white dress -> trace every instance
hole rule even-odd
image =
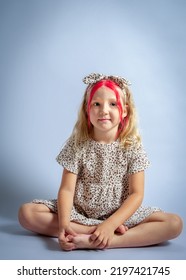
[[[71,221],[86,225],[95,225],[100,223],[114,213],[121,205],[129,195],[129,188],[128,179],[129,175],[145,170],[149,165],[148,159],[142,145],[137,145],[134,140],[133,143],[129,148],[121,148],[119,140],[116,141],[110,144],[102,144],[91,139],[84,142],[77,147],[74,142],[73,138],[70,138],[65,145],[57,157],[57,162],[69,171],[77,175],[77,181],[75,190],[74,201],[71,216]],[[136,212],[124,223],[130,228],[138,224],[154,212],[162,210],[156,207],[150,207],[140,206]],[[35,199],[33,203],[42,203],[49,207],[53,212],[57,213],[57,200],[55,199],[49,200]]]

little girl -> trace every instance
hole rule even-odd
[[[108,76],[94,73],[82,79],[87,85],[77,120],[72,134],[57,157],[57,162],[63,166],[63,172],[57,200],[35,200],[30,203],[22,205],[19,211],[19,220],[21,225],[27,229],[40,234],[57,237],[62,250],[71,250],[81,248],[93,248],[98,249],[124,247],[137,247],[157,244],[176,237],[182,232],[182,221],[178,215],[162,212],[159,208],[142,206],[144,194],[144,171],[149,165],[149,161],[141,143],[137,128],[135,107],[129,87],[129,83],[126,79],[116,76]]]

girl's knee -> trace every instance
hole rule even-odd
[[[32,203],[25,203],[27,204],[23,204],[19,209],[18,214],[18,219],[20,223],[23,227],[28,229],[29,227],[30,222],[32,215],[33,208],[32,207]]]
[[[171,236],[171,239],[175,238],[181,234],[183,227],[183,222],[182,220],[178,215],[174,214],[168,214],[167,218],[167,222]]]
[[[157,213],[153,213],[148,219],[147,222],[161,222],[163,227],[167,234],[167,239],[169,239],[170,240],[175,238],[181,234],[183,228],[183,224],[182,220],[178,215],[169,213],[159,212],[155,212]]]

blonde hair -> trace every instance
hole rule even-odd
[[[124,94],[125,98],[125,103],[127,107],[127,116],[128,120],[125,125],[119,136],[120,141],[122,146],[125,147],[129,146],[133,143],[134,139],[139,145],[141,142],[141,137],[139,133],[138,126],[138,122],[136,109],[131,91],[129,90],[128,86],[124,86],[126,87],[122,90]]]
[[[120,88],[123,94],[123,98],[122,99],[125,106],[126,104],[127,114],[127,120],[124,127],[121,131],[118,138],[119,138],[122,147],[126,148],[127,147],[131,145],[134,141],[138,144],[140,144],[141,140],[141,138],[138,131],[137,120],[137,115],[136,110],[131,92],[128,87],[129,86],[126,86],[122,89]],[[88,99],[90,91],[92,88],[92,86],[88,86],[84,94],[80,107],[78,114],[78,117],[72,133],[71,137],[73,137],[76,144],[77,145],[84,141],[85,141],[91,138],[91,134],[93,129],[93,127],[89,128],[88,125],[88,116],[87,111]]]

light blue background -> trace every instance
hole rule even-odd
[[[151,166],[146,175],[146,188],[144,204],[159,206],[169,212],[179,213],[185,220],[186,214],[185,199],[186,195],[185,186],[185,118],[186,97],[185,92],[186,66],[185,62],[186,54],[186,22],[185,18],[186,10],[186,2],[182,0],[101,0],[88,1],[84,0],[75,1],[71,0],[27,0],[0,0],[0,115],[1,129],[0,152],[1,164],[0,169],[1,177],[0,213],[2,219],[17,219],[17,213],[19,205],[34,198],[56,198],[61,176],[61,167],[56,163],[55,158],[64,142],[70,134],[76,119],[79,106],[86,86],[82,82],[83,77],[92,72],[120,75],[132,81],[132,90],[138,111],[140,127],[144,145],[151,161]]]

